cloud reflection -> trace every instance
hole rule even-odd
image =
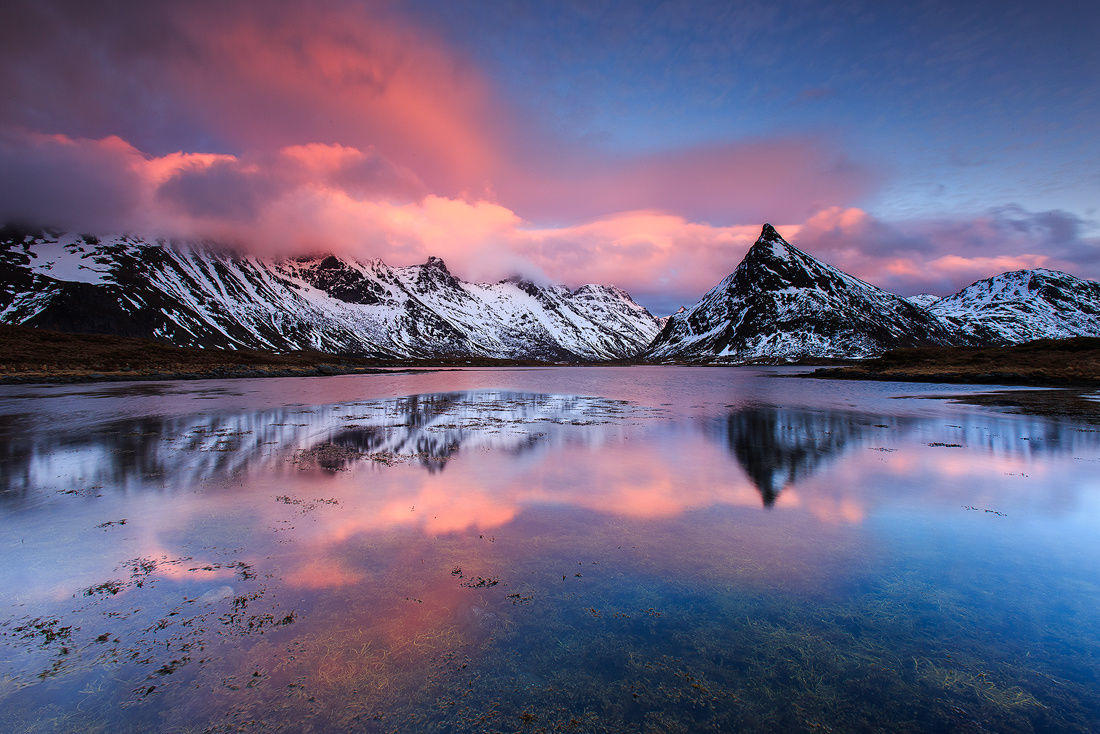
[[[280,642],[293,637],[294,650],[271,677],[283,691],[294,675],[355,689],[402,691],[403,677],[440,659],[476,657],[483,643],[517,620],[512,600],[535,598],[518,613],[560,611],[566,626],[588,618],[587,605],[638,620],[660,602],[730,589],[821,595],[845,593],[890,551],[882,532],[892,518],[938,513],[946,524],[988,517],[962,511],[961,505],[998,508],[1026,530],[1028,519],[1079,516],[1093,466],[1076,459],[1096,457],[1100,434],[1066,423],[984,413],[894,413],[740,403],[703,418],[596,397],[476,389],[341,404],[114,420],[82,432],[44,421],[0,426],[0,549],[9,561],[0,568],[0,584],[12,606],[39,614],[74,615],[91,636],[109,623],[123,638],[167,640],[185,617],[190,628],[172,643],[192,644],[192,635],[237,635],[222,615],[297,617],[292,629],[278,628],[257,645],[230,638],[204,670],[211,691],[235,671],[264,669]],[[86,598],[84,590],[108,580],[120,581],[120,593]],[[302,457],[328,446],[334,461],[306,462]],[[132,568],[150,569],[137,588]],[[171,615],[185,597],[186,614]]]

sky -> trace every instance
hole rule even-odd
[[[899,294],[946,293],[1001,271],[1046,266],[1097,279],[1100,269],[1100,5],[1084,2],[635,2],[586,2],[275,0],[107,3],[6,0],[0,15],[0,219],[83,231],[212,240],[271,256],[330,251],[406,265],[440,255],[459,277],[488,281],[515,274],[576,286],[590,281],[620,285],[659,315],[689,304],[734,269],[767,220],[799,248]]]

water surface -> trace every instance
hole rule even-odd
[[[1096,730],[1100,725],[1100,477],[1100,434],[1094,425],[995,412],[930,398],[977,388],[795,379],[779,368],[555,368],[279,379],[0,388],[0,727],[7,731],[336,731],[590,731],[716,729]]]

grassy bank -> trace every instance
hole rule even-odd
[[[1065,386],[1088,387],[1100,386],[1100,338],[1079,337],[1065,340],[1041,340],[1008,347],[927,347],[891,351],[877,358],[843,366],[823,368],[814,371],[810,376],[822,378],[843,379],[1044,386]]]
[[[247,349],[235,350],[186,348],[146,339],[97,334],[73,334],[19,326],[0,326],[0,383],[71,382],[110,380],[174,379],[337,375],[389,371],[398,368],[416,369],[479,366],[546,366],[545,362],[479,358],[425,359],[382,359],[308,351],[281,353]],[[840,379],[1049,386],[1100,387],[1100,338],[1080,338],[1064,340],[1045,340],[1009,347],[935,347],[895,350],[873,360],[845,361],[815,370],[807,376]],[[602,366],[628,366],[636,362],[620,361],[593,363]]]
[[[21,326],[0,326],[0,383],[71,382],[110,380],[177,379],[335,375],[389,371],[396,367],[409,368],[516,365],[521,363],[487,359],[391,360],[335,355],[309,351],[278,353],[247,349],[235,350],[184,348],[146,339],[94,334],[63,333]]]

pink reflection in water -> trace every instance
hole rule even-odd
[[[77,435],[31,434],[20,453],[21,499],[0,515],[6,560],[0,574],[9,601],[41,614],[75,615],[89,635],[109,624],[140,647],[157,640],[150,667],[198,640],[212,650],[178,679],[217,693],[201,705],[166,681],[166,700],[186,712],[238,705],[221,681],[254,669],[285,690],[303,680],[315,691],[386,706],[448,667],[474,663],[533,606],[565,615],[638,619],[645,606],[617,607],[654,589],[652,605],[680,596],[762,592],[793,598],[840,599],[892,558],[894,540],[883,529],[899,515],[951,524],[969,520],[962,506],[988,507],[1013,516],[1015,533],[1041,521],[1096,518],[1095,434],[1025,418],[874,412],[752,403],[717,409],[714,394],[691,407],[624,403],[612,398],[496,392],[444,393],[334,405],[265,407],[254,411],[143,416],[139,425],[119,423]],[[248,700],[255,711],[274,703],[274,686]],[[122,582],[118,593],[83,594],[109,578]],[[152,562],[138,587],[134,559]],[[124,517],[126,525],[97,526]]]

